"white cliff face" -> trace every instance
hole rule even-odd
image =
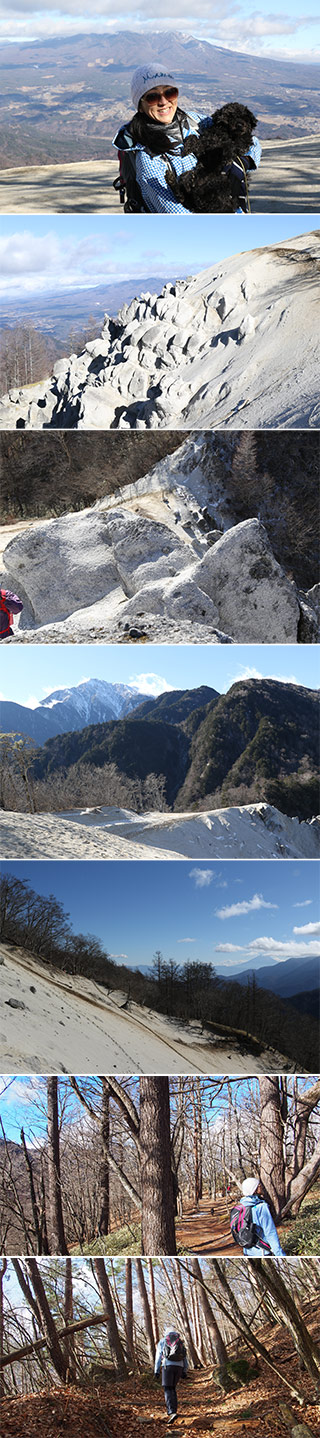
[[[257,517],[235,524],[224,493],[220,469],[215,456],[213,435],[195,434],[138,481],[84,511],[37,523],[8,544],[3,555],[3,583],[20,593],[25,606],[13,640],[3,642],[122,642],[146,637],[151,642],[263,642],[294,643],[299,639],[317,642],[317,607],[315,595],[301,596],[274,557],[265,529]]]
[[[115,321],[106,317],[101,336],[86,345],[81,355],[59,360],[49,381],[7,395],[0,403],[0,427],[104,429],[113,428],[217,428],[319,427],[320,411],[317,381],[319,362],[319,326],[315,302],[319,295],[320,255],[320,231],[279,244],[238,255],[187,280],[165,285],[161,295],[145,295],[122,307]]]

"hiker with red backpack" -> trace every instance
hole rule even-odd
[[[235,1242],[242,1250],[245,1255],[251,1258],[271,1255],[284,1256],[273,1219],[268,1205],[263,1196],[263,1186],[258,1176],[252,1176],[244,1180],[241,1186],[241,1198],[230,1210],[230,1225],[232,1236]]]
[[[7,590],[0,588],[0,640],[5,639],[13,635],[13,615],[19,613],[23,610],[23,604],[19,597]]]
[[[170,1326],[165,1330],[164,1335],[157,1345],[154,1370],[155,1376],[161,1375],[162,1386],[164,1390],[164,1396],[168,1419],[168,1423],[173,1423],[177,1416],[177,1383],[181,1377],[186,1377],[188,1369],[188,1363],[185,1345],[181,1337],[174,1327]]]

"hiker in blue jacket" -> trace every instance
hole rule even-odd
[[[161,1378],[169,1424],[173,1423],[176,1419],[178,1406],[177,1397],[177,1383],[181,1377],[186,1377],[188,1369],[188,1363],[185,1345],[179,1334],[172,1324],[165,1329],[163,1338],[158,1343],[155,1358],[154,1372],[157,1377],[161,1374]]]
[[[197,162],[194,154],[182,155],[185,138],[193,134],[198,135],[204,127],[210,125],[211,117],[202,116],[196,112],[186,113],[178,107],[179,92],[177,80],[171,72],[165,72],[160,62],[139,67],[134,73],[131,84],[131,92],[135,113],[131,121],[122,126],[113,141],[120,157],[120,177],[114,186],[120,190],[120,198],[125,196],[125,212],[152,212],[182,214],[192,213],[175,198],[166,177],[168,164],[178,177],[186,171],[194,168]],[[255,136],[246,157],[247,168],[258,168],[262,149],[259,141]],[[247,209],[245,180],[239,190],[239,213]]]
[[[267,1202],[263,1199],[263,1187],[258,1176],[253,1176],[244,1180],[241,1187],[241,1195],[246,1207],[250,1208],[257,1238],[257,1242],[252,1246],[243,1248],[243,1253],[250,1257],[261,1257],[270,1254],[277,1256],[284,1256],[273,1219]]]

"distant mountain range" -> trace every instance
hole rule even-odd
[[[289,998],[297,994],[300,990],[304,992],[311,991],[318,988],[320,983],[320,944],[319,946],[319,956],[310,959],[292,958],[285,961],[266,965],[259,968],[247,968],[238,972],[237,970],[217,971],[220,977],[228,981],[235,980],[242,985],[246,985],[248,980],[254,973],[258,987],[270,990],[281,998]]]
[[[265,679],[250,679],[236,682],[225,695],[205,686],[196,689],[166,693],[151,701],[121,686],[100,687],[93,679],[84,686],[84,700],[82,704],[81,687],[51,696],[35,711],[25,711],[15,705],[4,705],[6,733],[24,715],[25,731],[35,733],[35,725],[45,723],[39,741],[43,746],[36,755],[35,770],[38,777],[82,763],[100,767],[114,762],[123,777],[144,779],[150,774],[164,776],[167,804],[176,811],[223,807],[265,800],[286,813],[308,819],[318,812],[319,746],[319,698],[316,692],[301,686]],[[56,737],[49,738],[46,727],[52,721]],[[109,711],[107,720],[101,717],[107,707]]]
[[[76,686],[53,691],[48,697],[40,701],[38,708],[33,709],[8,701],[0,701],[0,721],[1,731],[5,733],[20,732],[29,736],[41,745],[54,736],[68,731],[81,730],[89,724],[98,724],[127,716],[136,708],[140,706],[145,696],[122,684],[113,684],[97,679],[90,679]]]
[[[75,80],[77,70],[87,73],[87,83],[91,91],[95,86],[102,70],[131,72],[142,63],[154,62],[155,56],[179,77],[202,76],[221,82],[222,71],[224,83],[255,83],[257,90],[262,80],[269,85],[277,83],[289,86],[306,84],[310,88],[318,86],[318,65],[254,55],[221,47],[183,32],[172,30],[164,31],[122,30],[114,33],[83,33],[44,40],[0,46],[0,70],[9,75],[27,70],[34,81],[33,71],[40,71],[50,66],[56,78],[62,73],[65,84],[70,83],[71,76]]]
[[[143,291],[158,294],[161,290],[164,283],[174,277],[164,273],[160,275],[147,275],[141,278],[134,276],[130,279],[108,283],[108,278],[102,285],[64,290],[57,293],[38,294],[14,297],[8,296],[1,302],[0,333],[18,324],[31,325],[61,343],[69,338],[71,332],[94,331],[95,323],[100,333],[102,320],[106,312],[113,318],[124,303],[128,303]]]
[[[159,31],[141,30],[59,36],[53,39],[0,46],[0,167],[70,162],[77,163],[81,160],[115,158],[112,140],[120,122],[131,112],[130,83],[132,71],[142,63],[157,60],[177,77],[182,104],[207,114],[230,100],[242,100],[258,115],[260,135],[276,137],[307,136],[318,130],[320,117],[319,64],[309,64],[233,51],[175,30]]]

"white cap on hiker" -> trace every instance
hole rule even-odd
[[[248,1197],[252,1196],[256,1193],[259,1186],[260,1180],[259,1176],[254,1176],[246,1178],[242,1183],[241,1188],[242,1196]]]
[[[140,100],[151,90],[158,86],[179,89],[178,82],[171,72],[164,71],[160,63],[146,64],[136,69],[132,77],[131,84],[131,95],[135,111],[137,110]]]

